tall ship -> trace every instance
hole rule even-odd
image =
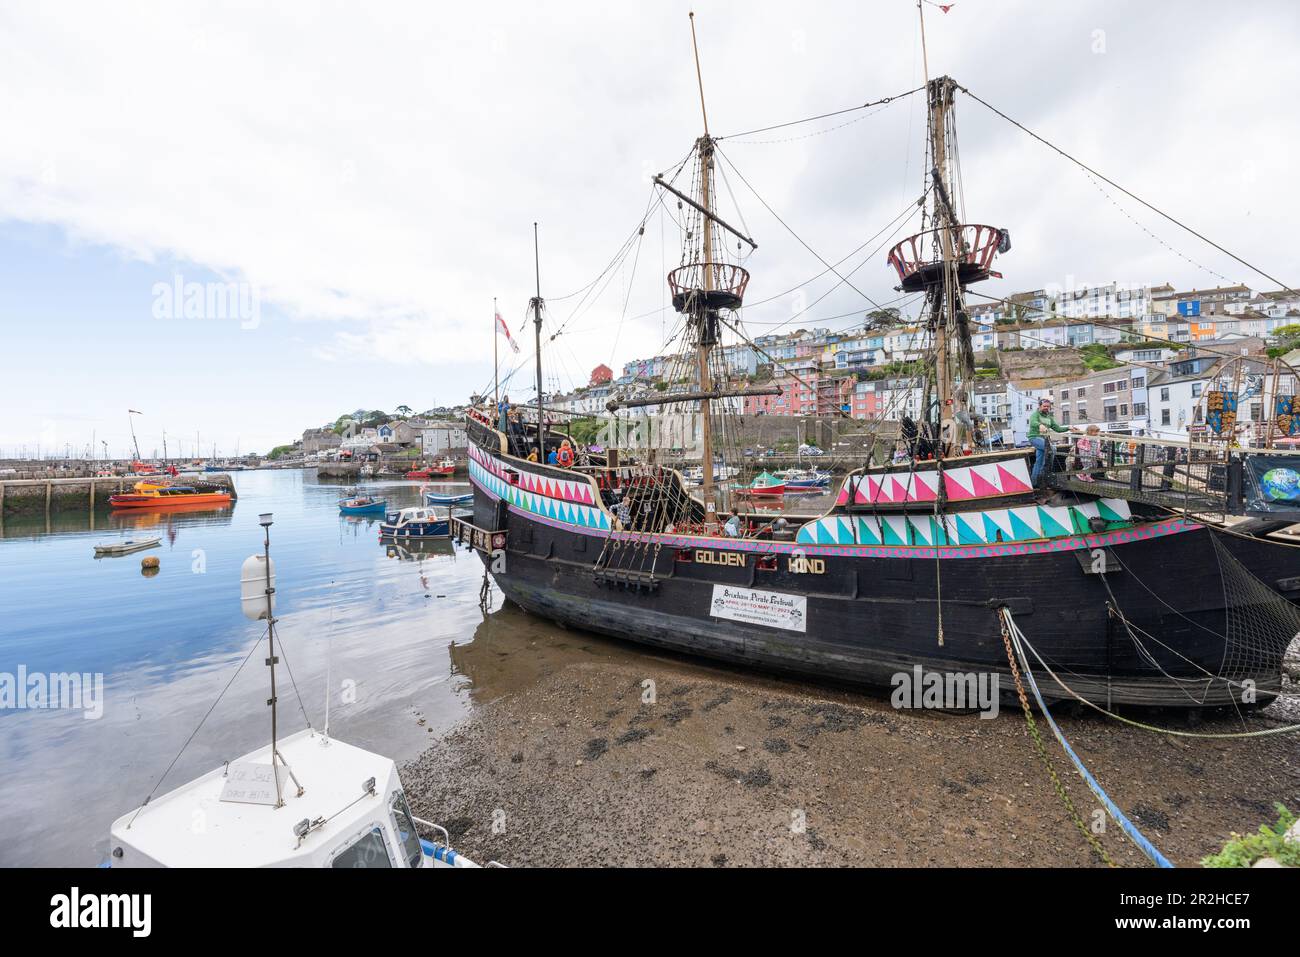
[[[1013,687],[1004,615],[1009,612],[1057,681],[1044,688],[1047,698],[1081,697],[1099,704],[1202,708],[1267,704],[1283,691],[1282,656],[1300,629],[1300,550],[1274,534],[1300,519],[1300,461],[1273,440],[1290,434],[1295,373],[1276,362],[1263,387],[1272,419],[1258,448],[1238,448],[1229,418],[1202,439],[1176,442],[1101,433],[1096,461],[1079,462],[1070,445],[1052,443],[1042,481],[1034,485],[1034,448],[992,449],[973,405],[975,371],[967,289],[988,279],[1011,246],[1007,229],[965,221],[955,150],[955,102],[962,88],[949,76],[926,80],[926,172],[919,232],[893,245],[884,258],[901,291],[919,296],[926,349],[911,371],[922,396],[920,416],[885,415],[895,432],[880,429],[869,463],[836,480],[831,505],[820,515],[762,511],[718,470],[749,467],[734,447],[734,420],[743,397],[779,391],[730,377],[721,353],[724,336],[755,346],[744,331],[743,312],[754,242],[717,214],[718,146],[710,134],[697,53],[703,132],[675,176],[654,179],[682,210],[682,258],[665,279],[681,328],[672,380],[688,384],[649,398],[612,398],[604,446],[570,442],[562,417],[543,407],[540,288],[531,303],[537,335],[537,404],[511,413],[485,401],[467,414],[473,517],[453,520],[453,536],[475,547],[506,598],[535,615],[613,637],[772,671],[885,688],[903,672],[997,673],[1004,691]],[[618,425],[649,406],[665,411],[675,406],[692,414],[698,434],[698,481],[688,481],[653,448],[639,448]],[[1229,368],[1205,403],[1235,406],[1238,375]],[[577,446],[570,465],[548,463],[553,450]],[[689,168],[689,189],[675,184]]]

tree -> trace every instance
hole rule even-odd
[[[409,416],[412,411],[411,407],[403,404],[396,407],[396,413],[403,416]]]

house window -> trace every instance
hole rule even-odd
[[[1161,410],[1161,424],[1164,426],[1168,426],[1171,424],[1170,411],[1167,407]]]
[[[1191,386],[1191,394],[1193,398],[1199,397],[1202,392],[1202,383],[1198,382],[1194,382]]]
[[[1112,380],[1103,384],[1103,393],[1113,393],[1115,390],[1115,384]]]
[[[1144,417],[1147,413],[1146,403],[1134,403],[1133,408],[1133,415],[1136,417]]]
[[[1121,404],[1119,407],[1119,415],[1124,418],[1128,417],[1128,404]]]
[[[1064,425],[1070,425],[1070,415],[1069,410],[1063,408],[1061,415],[1061,423]]]
[[[1136,376],[1131,379],[1131,389],[1137,389],[1145,387],[1145,376]]]
[[[1160,391],[1160,397],[1161,401],[1165,402],[1169,401],[1170,396],[1168,387],[1162,387]],[[1168,424],[1167,417],[1164,424]]]

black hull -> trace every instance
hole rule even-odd
[[[1210,707],[1242,704],[1227,682],[1208,679],[1205,673],[1255,681],[1259,702],[1266,704],[1281,687],[1281,647],[1243,662],[1223,642],[1228,616],[1219,559],[1209,529],[1195,528],[1174,535],[1124,542],[1107,548],[1119,567],[1103,576],[1086,573],[1079,550],[952,560],[887,557],[827,557],[821,574],[791,572],[783,558],[774,570],[759,569],[752,554],[743,567],[679,560],[675,546],[647,550],[636,568],[654,575],[650,585],[613,581],[594,573],[605,536],[572,530],[499,508],[480,489],[476,498],[476,525],[493,528],[505,514],[508,542],[505,569],[492,576],[508,598],[526,610],[561,623],[618,638],[776,672],[888,688],[894,676],[920,665],[925,671],[998,673],[1003,694],[1013,690],[996,607],[1009,606],[1025,635],[1073,690],[1097,703],[1179,707]],[[798,632],[713,617],[711,607],[715,584],[762,589],[806,597],[806,631]],[[1269,585],[1300,574],[1300,551],[1257,540],[1220,536],[1234,557]],[[1035,665],[1045,697],[1058,700],[1067,694]],[[1153,668],[1111,606],[1120,609],[1157,665]],[[941,609],[944,641],[937,641]]]

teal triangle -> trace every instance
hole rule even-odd
[[[858,518],[858,533],[859,541],[863,544],[877,545],[881,544],[880,538],[875,523],[864,518]]]
[[[1038,514],[1043,531],[1043,537],[1050,537],[1065,536],[1071,534],[1071,532],[1054,519],[1049,512],[1040,507],[1038,510]]]
[[[975,531],[962,519],[960,515],[954,516],[958,537],[958,543],[963,545],[968,544],[980,544],[984,542]]]
[[[587,519],[585,513],[586,509],[575,509],[577,523],[584,527],[588,525]]]
[[[985,531],[985,541],[989,543],[995,543],[1004,539],[1002,531],[997,524],[993,522],[987,514],[982,514]]]
[[[935,545],[944,545],[948,544],[946,529],[933,517],[930,518],[931,534],[931,542]]]
[[[1097,500],[1097,504],[1100,516],[1108,521],[1117,522],[1126,521],[1123,517],[1107,506],[1105,500]]]
[[[1071,517],[1072,526],[1075,534],[1086,534],[1090,532],[1088,525],[1088,517],[1075,507],[1069,507],[1069,513]]]
[[[907,544],[897,533],[889,522],[882,520],[882,527],[883,543],[886,545],[902,546]]]
[[[1010,517],[1010,523],[1013,536],[1017,541],[1042,537],[1040,533],[1031,527],[1012,510],[1008,513]]]

